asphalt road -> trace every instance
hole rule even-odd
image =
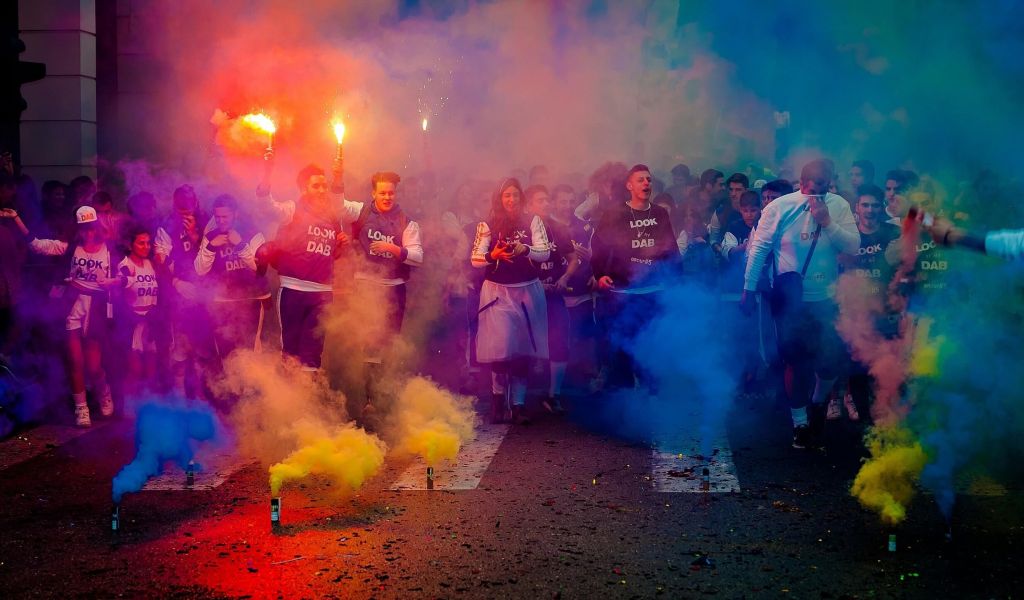
[[[791,450],[785,413],[769,406],[739,407],[731,411],[725,436],[739,492],[659,491],[666,488],[692,489],[700,483],[683,466],[667,479],[649,445],[602,434],[588,420],[600,398],[578,401],[571,417],[543,417],[528,426],[510,428],[485,462],[473,489],[391,489],[414,464],[387,459],[385,469],[354,497],[340,497],[326,481],[311,479],[282,493],[282,526],[271,528],[266,471],[254,464],[234,466],[219,485],[204,489],[146,490],[123,500],[121,532],[110,532],[110,479],[133,455],[131,422],[116,422],[71,440],[54,442],[37,455],[0,470],[0,588],[4,597],[189,597],[320,598],[324,597],[609,598],[1009,598],[1021,596],[1022,496],[1019,481],[958,497],[951,540],[946,540],[946,525],[930,496],[919,493],[904,524],[890,531],[846,493],[861,458],[860,428],[847,422],[831,423],[826,452]],[[886,550],[890,532],[897,536],[897,552]],[[27,445],[39,431],[28,431],[20,439]]]

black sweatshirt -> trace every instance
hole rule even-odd
[[[615,287],[620,290],[631,286],[644,285],[644,280],[654,269],[656,265],[678,260],[679,251],[668,211],[661,206],[650,204],[647,210],[636,210],[624,204],[606,211],[598,223],[592,241],[592,264],[595,280],[607,275],[611,278]]]

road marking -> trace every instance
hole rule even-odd
[[[672,493],[700,493],[704,491],[702,487],[702,470],[708,468],[710,481],[709,492],[717,493],[740,492],[740,486],[728,441],[723,435],[713,445],[712,456],[703,458],[699,453],[699,440],[693,439],[683,443],[661,444],[663,448],[672,447],[677,452],[666,452],[656,447],[652,449],[651,469],[655,490],[659,492]]]
[[[500,425],[482,425],[477,428],[475,438],[463,446],[453,463],[435,465],[434,474],[434,490],[467,490],[476,489],[497,452],[502,441],[511,427],[505,423]],[[426,469],[427,465],[421,458],[417,458],[390,487],[391,490],[427,490]]]
[[[87,433],[99,430],[109,425],[113,421],[105,420],[97,423],[90,428],[80,428],[71,426],[51,425],[44,425],[28,430],[0,443],[0,471],[31,459],[50,450],[57,448]]]
[[[255,459],[242,457],[233,452],[233,449],[200,449],[196,454],[195,461],[201,465],[201,469],[196,471],[194,485],[186,487],[186,475],[184,470],[175,463],[167,463],[161,474],[148,480],[142,489],[152,491],[181,490],[212,490],[220,485],[238,471],[256,462]]]

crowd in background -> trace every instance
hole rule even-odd
[[[335,292],[363,289],[367,281],[386,291],[391,335],[401,332],[408,281],[411,295],[430,284],[441,289],[432,344],[444,343],[458,360],[464,388],[473,392],[476,373],[491,374],[491,419],[529,422],[525,399],[531,382],[543,409],[557,414],[567,409],[566,396],[645,386],[658,392],[613,334],[671,279],[712,289],[736,317],[723,319],[722,334],[734,344],[739,396],[753,403],[787,403],[793,411],[795,447],[811,445],[815,418],[869,419],[871,380],[864,365],[852,359],[835,331],[835,279],[842,273],[854,274],[864,289],[885,297],[879,332],[894,336],[904,306],[890,300],[893,290],[907,298],[917,289],[944,289],[956,272],[956,257],[916,230],[914,268],[901,268],[900,225],[912,208],[962,221],[978,217],[960,209],[996,195],[997,175],[987,172],[948,195],[932,180],[903,169],[880,171],[863,159],[841,170],[821,159],[783,177],[751,164],[736,173],[707,168],[698,175],[682,163],[662,175],[644,166],[608,162],[588,176],[558,175],[539,165],[500,181],[442,181],[431,174],[401,180],[395,173],[379,173],[353,198],[312,201],[330,187],[323,169],[300,172],[295,201],[284,205],[262,182],[259,190],[203,199],[184,181],[168,200],[142,190],[105,189],[87,176],[39,185],[6,160],[0,175],[0,354],[4,372],[3,432],[26,421],[74,419],[81,427],[114,413],[116,400],[123,395],[173,392],[186,397],[205,397],[225,358],[237,349],[278,348],[316,370],[324,343],[318,322]],[[289,247],[327,257],[327,263],[383,264],[368,277],[362,267],[341,276],[308,274],[308,264],[288,258]],[[777,307],[772,290],[785,272],[801,272],[805,280],[797,312]],[[614,249],[619,237],[647,253],[632,262],[663,263],[657,284],[642,280]],[[316,223],[331,224],[328,247],[295,238]],[[367,374],[366,406],[372,405],[372,369]],[[814,343],[793,345],[811,330]],[[292,318],[307,322],[289,333]],[[35,396],[30,406],[15,396]],[[417,274],[407,266],[430,265]]]

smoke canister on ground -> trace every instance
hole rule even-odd
[[[118,503],[114,503],[112,509],[111,517],[112,531],[115,532],[120,531],[120,506]]]
[[[432,466],[427,466],[427,490],[434,490],[434,470]]]
[[[186,470],[186,480],[185,484],[188,488],[194,486],[195,482],[195,466],[194,461],[190,460],[188,463]]]
[[[272,526],[279,526],[280,524],[281,498],[272,498],[270,503],[271,509],[271,522]]]
[[[710,491],[710,472],[708,467],[704,467],[702,471],[701,487],[702,491],[706,492]]]

